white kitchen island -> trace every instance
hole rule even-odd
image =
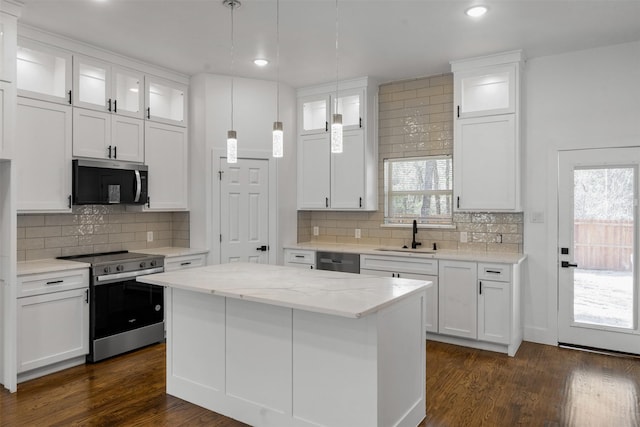
[[[167,393],[254,426],[367,426],[416,426],[425,418],[425,358],[424,299],[430,282],[245,263],[231,263],[138,277],[141,282],[165,286],[165,308],[167,327]]]

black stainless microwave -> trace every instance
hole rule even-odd
[[[141,205],[147,203],[148,197],[148,167],[140,164],[111,161],[85,160],[75,159],[73,163],[73,203],[77,205],[96,204],[136,204]]]

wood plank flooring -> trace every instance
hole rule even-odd
[[[524,342],[515,358],[500,354],[433,342],[428,342],[427,348],[427,418],[420,427],[443,426],[600,426],[631,427],[640,425],[640,360],[588,353]],[[80,366],[20,384],[17,393],[0,392],[0,426],[200,426],[233,427],[246,425],[165,394],[165,345],[159,344],[96,364]]]

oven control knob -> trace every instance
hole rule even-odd
[[[141,262],[140,264],[140,268],[144,268],[146,267],[146,263],[145,262]]]
[[[117,267],[116,265],[116,270],[119,271],[123,271],[123,265],[118,265]]]
[[[151,267],[155,267],[156,265],[156,261],[154,260],[153,259],[150,263]]]
[[[104,269],[104,273],[108,273],[106,274],[110,273],[110,268],[109,266],[105,266]]]

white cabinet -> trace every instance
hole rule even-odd
[[[300,130],[298,140],[298,210],[316,210],[320,209],[337,210],[377,210],[377,86],[368,77],[341,82],[339,94],[335,97],[335,83],[298,90],[298,122]],[[331,116],[337,110],[343,117],[343,153],[332,154],[330,150],[330,138]]]
[[[511,270],[510,265],[478,263],[478,283],[479,287],[478,304],[478,340],[506,344],[510,343],[512,322]]]
[[[18,279],[17,319],[17,334],[18,338],[17,357],[19,380],[23,381],[74,365],[84,363],[84,357],[89,351],[89,280],[88,269],[79,269],[71,271],[21,276]]]
[[[284,249],[284,265],[287,266],[308,269],[316,269],[316,252],[311,250],[291,249]]]
[[[187,188],[188,182],[187,165],[188,157],[187,132],[186,128],[150,122],[145,123],[145,162],[149,169],[149,178],[148,189],[149,201],[144,210],[172,211],[188,209]]]
[[[190,268],[201,267],[206,265],[206,254],[193,254],[191,255],[185,255],[177,256],[165,257],[164,268],[165,272],[180,270]]]
[[[360,273],[378,276],[403,278],[410,279],[432,281],[432,286],[426,290],[426,302],[424,308],[425,330],[428,332],[438,333],[438,292],[439,287],[438,268],[438,261],[433,259],[414,258],[398,256],[389,256],[367,255],[363,254],[360,258]]]
[[[74,88],[73,97],[74,106],[142,119],[143,115],[143,94],[144,74],[138,71],[117,66],[110,63],[87,57],[77,55],[73,56],[74,79],[73,84]]]
[[[145,116],[147,120],[181,126],[187,126],[187,86],[167,80],[162,79],[152,76],[147,76],[145,83],[145,95],[146,111]]]
[[[15,64],[16,48],[17,26],[17,17],[2,10],[0,13],[0,81],[9,82],[15,82]]]
[[[25,212],[34,211],[71,212],[72,142],[72,106],[18,97],[16,117],[16,132],[13,152],[18,175],[16,197],[18,210]]]
[[[15,120],[14,116],[15,110],[15,87],[10,83],[0,82],[0,159],[7,159],[12,157],[11,150],[11,130]]]
[[[72,101],[72,53],[27,39],[21,38],[18,40],[17,59],[17,87],[19,96],[33,98],[62,104],[71,105]]]
[[[455,208],[460,211],[521,211],[521,188],[520,109],[520,93],[523,57],[521,50],[496,55],[451,62],[454,75],[454,188]]]
[[[439,333],[449,335],[473,339],[477,338],[477,267],[475,262],[440,260],[439,265]]]
[[[115,115],[110,113],[80,108],[73,108],[73,156],[103,159],[110,159],[134,162],[144,162],[144,120]]]

